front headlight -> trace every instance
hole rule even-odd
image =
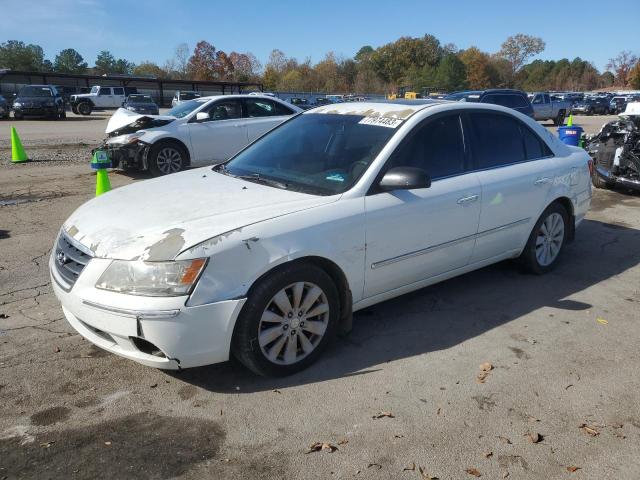
[[[136,111],[137,109],[137,107],[131,106],[127,106],[126,109],[132,111]]]
[[[136,132],[133,133],[112,137],[106,140],[106,145],[124,145],[134,143],[141,137],[143,136],[145,132]]]
[[[177,261],[155,262],[113,260],[98,280],[95,287],[100,289],[133,295],[162,297],[167,296],[179,296],[188,295],[192,290],[206,264],[207,258],[197,258],[199,259]]]

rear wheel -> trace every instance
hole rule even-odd
[[[71,109],[73,113],[77,115],[79,113],[76,105],[72,105]]]
[[[167,142],[161,142],[151,148],[148,157],[148,163],[150,172],[155,176],[160,176],[178,172],[184,169],[187,164],[187,153],[181,146],[175,143]]]
[[[562,126],[564,123],[565,116],[565,112],[560,110],[554,120],[554,125],[558,126]]]
[[[303,369],[315,361],[322,351],[334,336],[338,325],[340,307],[338,293],[335,285],[327,273],[319,267],[309,264],[298,263],[289,265],[265,277],[251,292],[237,321],[232,344],[232,351],[235,357],[252,371],[260,375],[271,376],[288,375]]]
[[[24,117],[22,113],[18,113],[14,111],[14,119],[17,120],[23,120]]]
[[[553,269],[556,265],[560,257],[565,244],[569,227],[569,215],[565,208],[559,203],[552,203],[542,214],[533,229],[526,245],[519,259],[525,268],[529,271],[536,274],[543,274]]]

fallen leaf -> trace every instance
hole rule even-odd
[[[404,435],[394,434],[394,438],[404,438]]]
[[[425,471],[422,467],[418,467],[419,473],[420,473],[423,480],[438,480],[438,477],[432,476]]]
[[[531,443],[538,443],[543,440],[543,436],[536,432],[530,432],[526,435]]]
[[[273,392],[276,393],[281,394],[281,391],[277,390],[279,389],[274,389]]]
[[[540,420],[535,417],[531,416],[532,415],[527,415],[527,420],[530,422],[540,422]]]
[[[599,324],[603,325],[607,325],[609,323],[606,319],[598,317],[596,320]]]
[[[475,468],[469,468],[465,470],[465,472],[476,477],[481,477],[482,474]]]
[[[390,412],[380,411],[382,412],[380,412],[372,417],[374,419],[378,419],[387,417],[390,418],[395,418],[395,416]]]
[[[575,472],[580,469],[580,467],[574,466],[568,466],[567,465],[566,470],[570,472]]]
[[[152,389],[157,387],[159,385],[156,383],[151,385],[150,384],[150,388],[152,388]]]
[[[566,390],[567,390],[575,385],[572,384],[570,384],[566,386],[565,389]]]
[[[437,411],[437,415],[440,415],[441,413],[441,408],[438,408]]]
[[[483,372],[488,372],[492,370],[493,368],[492,364],[488,362],[487,362],[480,364],[480,370]]]
[[[493,452],[491,451],[487,451],[489,452],[486,452],[482,455],[486,458],[490,458],[489,457],[493,456]]]
[[[344,445],[348,443],[348,440],[347,439],[343,439],[338,442],[338,445]]]
[[[503,442],[507,444],[512,444],[512,443],[509,438],[500,436],[496,437],[501,440]]]
[[[40,447],[43,448],[48,448],[52,446],[55,442],[56,441],[50,441],[48,442],[44,442],[40,444]]]
[[[416,466],[414,461],[411,465],[410,467],[405,467],[404,466],[403,471],[415,471]]]
[[[581,424],[579,428],[580,428],[586,433],[591,436],[595,436],[594,437],[599,435],[599,432],[593,428],[584,423],[582,424]]]
[[[508,477],[509,476],[509,472],[508,471],[504,471],[506,472],[503,472],[502,477],[503,479]]]
[[[57,345],[54,349],[54,351],[55,353],[59,353],[61,350]]]
[[[322,450],[328,451],[331,453],[339,449],[336,446],[326,442],[315,442],[317,443],[313,443],[305,453],[308,454],[313,452],[324,451]]]
[[[369,463],[367,467],[368,468],[372,467],[376,467],[378,469],[382,469],[382,465],[381,465],[377,463]]]

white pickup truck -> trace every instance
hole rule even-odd
[[[73,114],[90,115],[93,110],[103,110],[120,108],[128,95],[137,93],[137,89],[133,87],[99,86],[93,86],[90,93],[73,95],[70,96],[70,103]]]
[[[552,99],[548,92],[539,92],[528,95],[534,112],[534,119],[538,121],[553,120],[554,125],[558,126],[563,125],[565,119],[571,112],[571,103],[567,101],[560,101]]]

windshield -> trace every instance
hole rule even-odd
[[[224,166],[221,172],[240,177],[253,177],[247,180],[278,182],[275,186],[313,194],[328,195],[341,193],[351,188],[370,165],[395,132],[394,128],[361,123],[367,118],[357,115],[323,114],[305,114],[296,117],[280,126],[251,145]]]
[[[173,116],[177,118],[182,118],[188,115],[200,107],[207,102],[200,100],[189,100],[178,105],[167,111],[164,115]]]
[[[21,89],[18,96],[25,97],[49,97],[53,96],[51,91],[49,87],[26,86]]]
[[[97,86],[95,86],[91,88],[90,93],[93,94],[97,94],[99,90],[99,87]]]
[[[179,99],[182,100],[189,100],[197,98],[201,97],[200,96],[200,94],[193,92],[182,92],[181,94],[180,92]]]
[[[127,99],[128,102],[133,103],[152,103],[153,99],[148,95],[129,95]]]

